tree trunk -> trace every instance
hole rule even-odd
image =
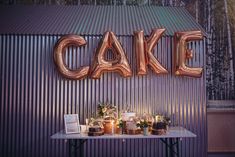
[[[230,81],[230,71],[229,66],[230,62],[229,57],[230,59],[228,52],[228,40],[226,40],[227,28],[226,28],[227,26],[225,14],[224,14],[223,18],[223,22],[221,38],[221,44],[219,45],[223,45],[220,47],[222,47],[221,52],[223,52],[223,63],[222,72],[221,72],[223,76],[226,76],[225,80],[220,84],[222,84],[224,89],[223,88],[223,92],[224,96],[223,99],[227,99],[229,98],[230,90],[231,92]]]
[[[207,72],[207,77],[208,79],[207,84],[209,96],[209,99],[213,99],[214,98],[213,91],[213,87],[214,83],[213,78],[213,70],[212,68],[213,62],[212,63],[213,60],[212,48],[213,50],[212,42],[212,30],[211,23],[212,19],[211,8],[211,0],[207,0],[207,6],[208,10],[207,23],[206,30],[208,34],[207,43],[207,60],[208,64],[206,65],[208,65]]]
[[[169,0],[169,5],[172,6],[173,6],[173,0]]]
[[[210,1],[210,7],[209,5],[210,13],[211,17],[210,17],[209,21],[210,19],[210,26],[209,26],[211,38],[211,64],[212,62],[211,67],[212,74],[211,72],[212,83],[211,81],[212,85],[212,99],[215,99],[216,95],[217,84],[215,83],[217,82],[216,79],[217,72],[215,67],[214,69],[214,65],[216,64],[216,52],[217,54],[216,49],[216,34],[214,32],[215,17],[214,14],[214,5],[215,7],[214,3],[216,3],[212,0],[208,0]]]
[[[195,3],[195,11],[196,17],[195,15],[196,19],[196,22],[199,22],[199,6],[198,2],[199,4],[198,0],[196,0]]]
[[[228,78],[230,81],[231,86],[232,90],[231,93],[232,91],[231,95],[233,93],[234,89],[234,76],[233,61],[232,46],[231,34],[230,25],[228,14],[227,0],[224,0],[224,1],[225,17],[226,21],[228,41],[228,49],[230,64],[229,66],[230,70],[230,78]]]
[[[165,0],[162,0],[162,6],[165,6]]]

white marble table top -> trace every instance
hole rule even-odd
[[[121,135],[117,134],[111,135],[107,134],[100,136],[89,136],[85,133],[75,134],[65,134],[65,132],[63,130],[52,135],[51,138],[54,139],[91,139],[147,139],[164,138],[191,138],[196,137],[196,135],[190,131],[182,127],[170,127],[169,130],[166,135],[153,135],[149,134],[148,136],[145,136],[141,134],[135,135],[131,135],[123,134]]]

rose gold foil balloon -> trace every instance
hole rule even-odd
[[[144,38],[144,34],[143,30],[135,32],[134,33],[134,38],[133,47],[134,51],[136,54],[136,59],[137,71],[137,75],[143,75],[147,74],[147,57],[146,55],[144,43],[145,43]]]
[[[86,41],[81,36],[75,35],[66,35],[60,38],[60,39],[56,44],[54,48],[54,61],[60,73],[65,77],[69,79],[75,79],[73,80],[81,79],[87,76],[89,72],[89,66],[83,66],[76,70],[72,70],[67,67],[64,60],[64,55],[66,47],[73,45],[78,46],[82,46],[86,44]]]
[[[121,45],[116,37],[113,32],[106,32],[103,37],[97,49],[91,69],[90,74],[91,72],[91,78],[97,79],[98,77],[99,79],[103,72],[118,72],[121,76],[126,77],[130,77],[132,74],[132,72],[126,56],[124,51]],[[105,53],[109,50],[111,50],[114,54],[115,56],[113,60],[106,60],[105,57]]]
[[[139,31],[134,33],[134,51],[136,52],[137,66],[137,73],[138,75],[142,75],[147,74],[147,69],[146,65],[149,65],[155,73],[160,74],[167,74],[168,72],[160,63],[157,59],[153,54],[153,50],[157,43],[161,37],[165,30],[166,29],[154,29],[151,34],[149,38],[146,40],[144,39],[144,35],[143,31]]]
[[[157,59],[157,58],[154,57],[153,53],[153,49],[165,31],[165,29],[154,29],[151,33],[151,34],[146,43],[146,51],[148,55],[148,63],[151,67],[155,73],[160,74],[167,74],[168,72],[160,63]]]
[[[174,39],[175,51],[173,57],[174,55],[174,69],[175,75],[189,76],[192,77],[201,77],[202,73],[202,68],[198,68],[188,67],[186,64],[186,59],[189,59],[193,57],[193,52],[191,49],[187,49],[187,44],[189,41],[200,40],[203,38],[202,32],[200,31],[188,31],[186,32],[176,32],[175,35]]]

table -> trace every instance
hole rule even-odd
[[[52,135],[51,137],[52,139],[67,140],[69,141],[69,157],[77,157],[78,149],[80,157],[84,157],[84,144],[87,140],[94,139],[159,139],[165,144],[166,152],[166,157],[172,157],[176,156],[178,157],[180,156],[179,152],[179,140],[183,138],[195,138],[196,136],[195,134],[188,130],[182,127],[170,127],[169,130],[166,135],[151,135],[145,136],[140,134],[138,135],[125,135],[127,134],[119,135],[118,134],[112,135],[106,135],[106,134],[102,136],[89,136],[85,133],[75,134],[66,134],[63,130]]]

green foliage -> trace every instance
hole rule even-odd
[[[144,120],[141,120],[140,122],[136,124],[137,127],[144,128],[149,127],[149,125],[148,121]]]
[[[117,125],[118,125],[119,128],[123,128],[124,126],[124,124],[122,120],[119,120]]]
[[[117,110],[116,106],[113,105],[109,103],[101,103],[101,101],[98,105],[97,109],[98,115],[99,117],[103,118],[107,118],[116,119],[117,117]]]
[[[166,125],[170,125],[171,121],[170,117],[166,116],[163,117],[163,121]]]

